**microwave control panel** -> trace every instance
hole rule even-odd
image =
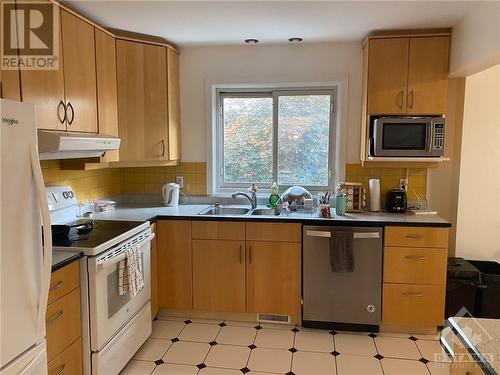
[[[438,150],[439,150],[443,149],[444,145],[444,124],[440,123],[436,123],[434,124],[433,135],[433,149]]]

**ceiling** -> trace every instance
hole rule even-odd
[[[285,43],[289,37],[303,37],[305,42],[348,41],[360,41],[371,31],[385,29],[451,27],[476,5],[478,1],[285,1],[169,1],[165,0],[149,1],[94,1],[68,0],[71,6],[102,25],[137,32],[160,36],[180,46],[215,44],[241,44],[245,38],[256,38],[265,44]]]

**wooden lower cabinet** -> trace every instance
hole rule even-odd
[[[51,361],[54,357],[60,353],[73,342],[81,336],[81,324],[80,301],[80,290],[78,287],[66,295],[48,305],[46,316],[46,327],[47,353],[48,361]]]
[[[159,220],[157,223],[158,266],[158,288],[159,308],[189,309],[193,309],[193,287],[192,282],[193,278],[192,265],[191,221],[181,220]]]
[[[194,310],[229,312],[245,312],[245,241],[223,240],[193,240],[193,306]]]
[[[268,313],[294,315],[300,315],[301,283],[300,279],[301,269],[301,243],[279,242],[247,241],[247,283],[246,287],[247,303],[247,312],[260,313]]]
[[[63,374],[68,375],[77,375],[82,374],[82,357],[81,338],[79,338],[74,342],[67,348],[48,363],[48,375],[59,375]]]
[[[156,225],[155,223],[150,226],[151,232],[155,234],[155,236],[151,242],[150,260],[151,280],[151,310],[152,320],[158,313],[159,308],[159,304],[158,283],[158,252],[156,230]]]
[[[443,324],[444,317],[445,289],[443,286],[402,284],[396,284],[384,283],[383,288],[383,302],[382,321],[386,323],[428,326],[439,326]]]

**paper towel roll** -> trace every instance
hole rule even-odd
[[[378,179],[370,179],[369,181],[370,203],[370,211],[374,211],[377,212],[381,210],[380,199],[380,180]]]

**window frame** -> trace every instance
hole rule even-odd
[[[339,110],[338,101],[339,89],[337,85],[309,87],[277,87],[247,88],[243,87],[233,88],[215,87],[214,134],[212,160],[212,177],[213,195],[225,195],[234,192],[237,188],[246,190],[250,183],[228,183],[224,181],[224,140],[223,117],[223,98],[263,97],[272,98],[273,102],[272,141],[273,153],[273,168],[272,172],[273,180],[277,181],[278,173],[278,101],[280,96],[315,95],[330,95],[329,137],[328,156],[328,185],[322,186],[300,185],[312,192],[317,192],[334,189],[337,163],[336,159],[339,139],[338,124]],[[259,192],[269,193],[271,181],[264,187],[262,182],[256,182]],[[294,185],[286,185],[280,184],[280,191]]]

